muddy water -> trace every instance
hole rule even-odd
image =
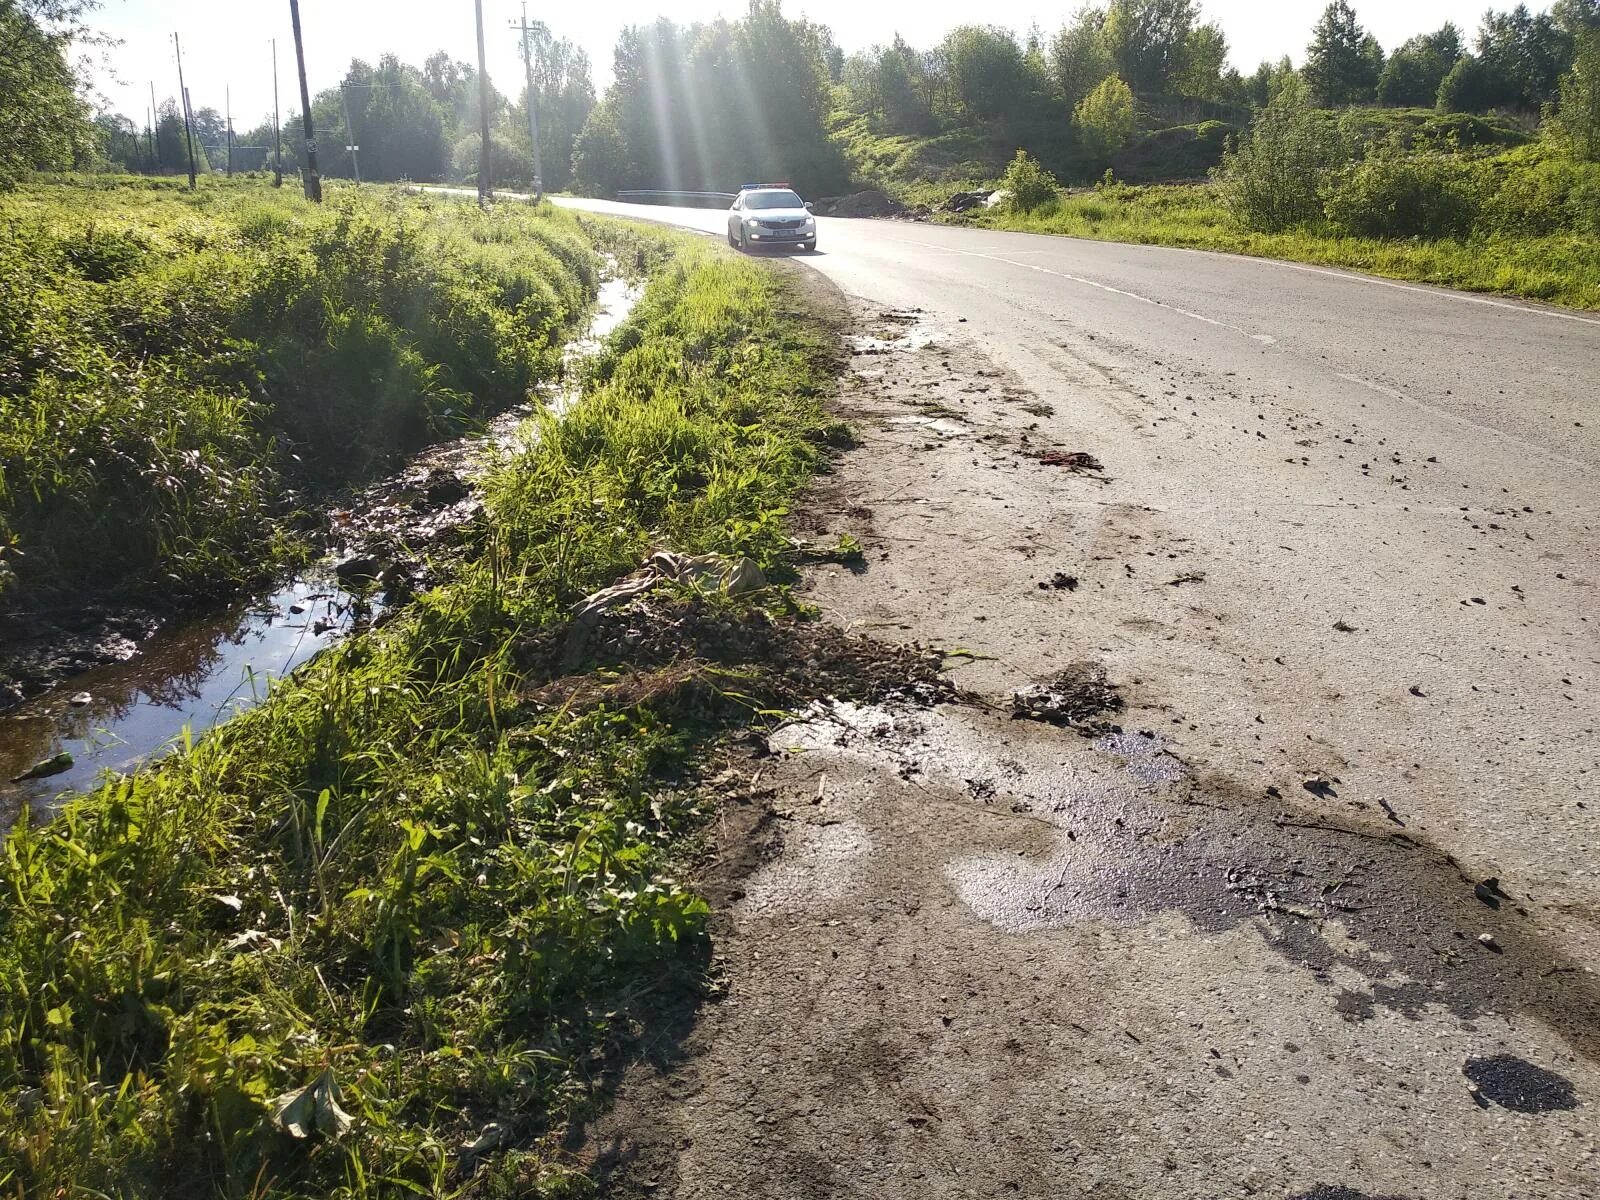
[[[121,662],[91,670],[0,715],[0,828],[10,825],[25,804],[39,814],[63,795],[92,787],[107,773],[124,773],[203,732],[263,699],[272,681],[280,679],[341,638],[364,627],[382,606],[383,593],[365,599],[339,586],[330,561],[357,552],[362,532],[376,532],[416,551],[437,545],[450,528],[469,519],[478,505],[469,485],[495,448],[510,444],[535,404],[496,417],[481,433],[423,451],[401,472],[330,514],[336,547],[329,563],[267,593],[156,633]],[[621,278],[602,282],[596,316],[584,335],[568,345],[566,378],[576,381],[581,360],[595,353],[636,304],[640,289]],[[442,504],[426,504],[427,485],[442,473],[468,484]],[[578,384],[570,382],[537,403],[561,413],[577,399]],[[70,755],[70,767],[34,779],[15,781],[17,777],[60,755]]]

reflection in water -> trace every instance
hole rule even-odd
[[[40,804],[66,792],[91,788],[105,771],[123,772],[182,738],[185,727],[197,734],[263,698],[272,679],[280,678],[351,629],[370,612],[359,599],[321,580],[299,580],[263,600],[237,606],[154,636],[132,660],[95,669],[0,716],[0,820],[8,824],[23,803]],[[73,767],[52,777],[13,784],[7,781],[62,751],[73,756]],[[89,704],[73,705],[78,692],[91,696]]]

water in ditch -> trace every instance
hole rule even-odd
[[[162,629],[130,652],[126,660],[96,668],[0,714],[0,829],[11,825],[24,805],[44,817],[62,795],[93,787],[107,773],[125,773],[261,701],[274,680],[279,680],[335,642],[365,627],[384,606],[383,589],[357,592],[343,585],[333,565],[350,547],[336,547],[327,561],[264,593]],[[336,541],[340,527],[392,527],[423,542],[470,518],[477,505],[470,483],[494,447],[508,445],[536,406],[562,411],[577,397],[574,385],[499,416],[478,434],[421,451],[401,472],[362,493],[347,509],[330,513]],[[616,277],[602,283],[595,318],[585,332],[569,345],[567,379],[577,379],[579,366],[627,316],[638,299],[639,287]],[[441,501],[439,489],[442,480],[451,489]]]

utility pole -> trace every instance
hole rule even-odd
[[[482,8],[482,0],[475,0],[479,78],[481,145],[478,187],[480,205],[485,205],[492,197],[491,151],[489,115],[489,84],[487,75]]]
[[[306,74],[298,0],[290,0],[292,23],[296,52],[302,108],[302,116],[307,162],[304,178],[305,193],[307,198],[316,204],[322,201],[321,184],[317,164],[315,136],[311,103]]]
[[[156,97],[154,84],[152,80],[150,84],[151,102],[151,120],[150,133],[151,155],[155,165],[155,173],[160,174],[160,160],[156,132],[157,122],[159,118],[159,112],[156,102]]]
[[[233,145],[234,141],[231,117],[231,85],[225,88],[225,112],[227,147],[227,162],[226,171],[227,177],[231,179],[233,174]]]
[[[174,32],[173,37],[180,81],[180,97],[183,109],[187,149],[189,187],[192,192],[196,187],[196,169],[193,142],[192,123],[188,92],[184,82],[178,33]]]
[[[359,147],[354,133],[348,101],[348,91],[345,85],[341,82],[340,89],[347,130],[348,143],[345,148],[351,154],[353,173],[355,182],[358,186],[361,182],[358,155]]]
[[[274,83],[274,187],[282,187],[281,149],[282,143],[279,107],[278,71],[276,53],[276,38],[271,39]]]
[[[525,62],[526,94],[530,133],[531,157],[535,203],[543,200],[541,153],[538,131],[537,102],[534,82],[532,49],[530,39],[533,28],[527,23],[526,2],[522,7],[521,31],[523,55]],[[519,28],[514,22],[511,28]]]

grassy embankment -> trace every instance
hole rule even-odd
[[[1580,309],[1600,309],[1600,232],[1474,234],[1467,238],[1401,239],[1345,236],[1323,226],[1267,234],[1244,228],[1227,207],[1219,188],[1209,184],[1118,186],[1064,196],[1028,213],[988,211],[964,221],[993,228],[1124,242],[1205,249],[1358,270],[1390,278],[1541,300]]]
[[[740,659],[740,638],[775,638],[766,609],[786,610],[782,591],[745,600],[680,593],[641,626],[651,653],[615,637],[574,677],[558,664],[571,602],[631,569],[649,546],[743,554],[781,571],[783,507],[839,431],[820,406],[835,352],[793,309],[775,274],[694,240],[585,222],[609,248],[673,252],[587,382],[584,400],[498,467],[489,484],[487,532],[448,582],[398,611],[389,623],[320,657],[256,708],[170,760],[74,802],[54,821],[9,835],[0,873],[0,1194],[196,1197],[574,1195],[586,1186],[553,1149],[558,1130],[590,1105],[607,1056],[650,991],[700,969],[705,906],[671,874],[699,802],[679,773],[721,728],[793,698],[763,682],[771,647]],[[464,204],[441,222],[478,220]]]
[[[492,214],[387,192],[334,189],[320,210],[291,190],[209,181],[192,196],[166,180],[82,180],[33,185],[0,197],[0,615],[159,591],[170,598],[222,590],[269,570],[295,548],[278,521],[301,492],[370,477],[405,452],[521,400],[533,384],[557,372],[564,342],[594,300],[600,261],[568,214],[507,206]]]

